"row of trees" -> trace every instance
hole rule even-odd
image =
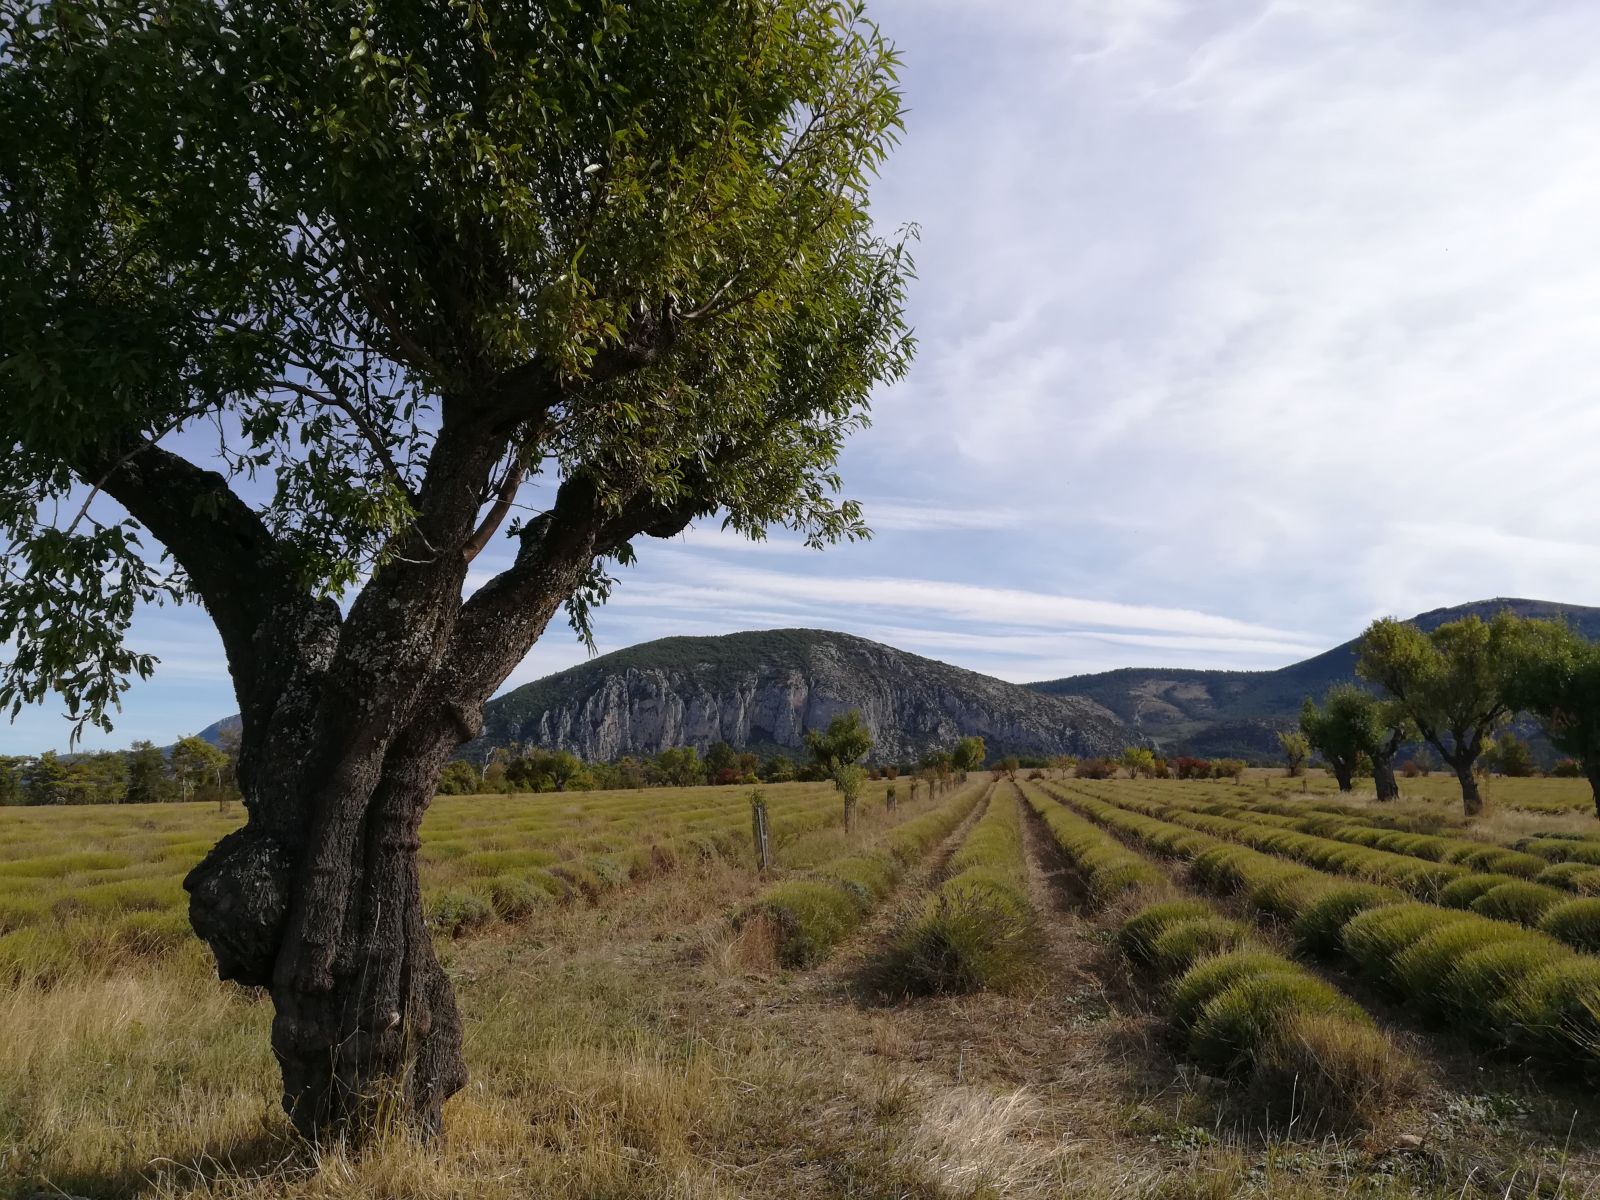
[[[130,749],[61,756],[51,750],[37,756],[0,757],[0,805],[136,804],[175,801],[215,801],[223,804],[238,796],[234,767],[237,741],[218,746],[197,737],[184,737],[168,752],[147,741],[135,742]]]
[[[1375,621],[1363,635],[1358,652],[1357,675],[1378,687],[1378,693],[1351,683],[1332,687],[1320,706],[1307,698],[1299,725],[1308,746],[1322,755],[1343,790],[1349,790],[1359,766],[1370,764],[1379,800],[1398,797],[1394,757],[1407,744],[1421,740],[1457,775],[1467,815],[1481,813],[1484,798],[1475,772],[1487,753],[1508,773],[1521,773],[1532,764],[1520,739],[1506,737],[1504,727],[1518,711],[1535,716],[1556,748],[1571,757],[1590,781],[1600,817],[1600,648],[1560,622],[1519,618],[1504,610],[1487,621],[1473,615],[1426,632],[1393,618]]]

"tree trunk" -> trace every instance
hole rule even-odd
[[[426,1139],[440,1130],[443,1105],[466,1081],[461,1025],[450,983],[437,961],[423,917],[418,870],[418,830],[449,750],[449,744],[419,756],[390,759],[365,811],[352,856],[338,864],[337,879],[321,878],[322,896],[332,895],[343,914],[330,954],[319,944],[285,936],[289,916],[304,899],[317,874],[305,866],[311,855],[253,823],[224,839],[187,878],[194,928],[214,948],[220,977],[270,989],[275,1008],[271,1042],[284,1079],[283,1105],[300,1134],[316,1141],[342,1137],[356,1143],[384,1130],[402,1130]]]
[[[1393,768],[1392,759],[1375,755],[1373,764],[1376,798],[1380,801],[1392,801],[1398,799],[1400,794]]]
[[[1465,760],[1452,764],[1461,787],[1464,810],[1465,815],[1469,817],[1480,815],[1483,811],[1484,806],[1477,778],[1474,774],[1472,761]]]
[[[1339,791],[1348,793],[1353,790],[1352,778],[1353,774],[1353,768],[1351,764],[1343,764],[1336,762],[1331,762],[1331,767],[1337,782]]]
[[[1586,773],[1590,783],[1594,798],[1596,817],[1600,819],[1600,760],[1593,766],[1587,766]]]

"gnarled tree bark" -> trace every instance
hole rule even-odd
[[[297,588],[280,548],[257,516],[221,480],[153,446],[107,453],[104,488],[172,548],[222,632],[243,718],[238,775],[249,817],[187,876],[191,923],[214,954],[220,978],[270,990],[275,1010],[271,1042],[284,1079],[283,1105],[298,1130],[309,1138],[359,1140],[384,1127],[430,1136],[440,1128],[444,1103],[467,1081],[460,1016],[424,923],[417,858],[421,822],[452,751],[481,733],[483,705],[532,646],[596,560],[637,535],[673,536],[711,503],[692,487],[672,506],[609,479],[621,503],[602,504],[594,481],[579,472],[561,483],[553,508],[522,529],[514,563],[463,603],[466,568],[486,538],[480,508],[495,495],[494,474],[509,445],[506,429],[451,420],[448,408],[409,527],[396,554],[374,574],[347,614]],[[503,498],[490,508],[490,524],[506,514]]]

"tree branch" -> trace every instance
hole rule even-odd
[[[494,505],[462,548],[463,561],[471,563],[486,546],[496,530],[502,525],[512,506],[517,492],[526,476],[526,471],[521,461],[514,461],[508,468],[499,489]]]

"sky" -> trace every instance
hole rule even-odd
[[[921,348],[908,380],[875,397],[872,427],[853,438],[841,462],[847,493],[863,500],[874,539],[817,554],[781,537],[753,545],[710,523],[669,542],[644,542],[596,627],[602,652],[662,636],[795,626],[840,629],[1018,682],[1126,666],[1280,667],[1354,636],[1370,620],[1503,594],[1600,605],[1600,476],[1585,453],[1600,430],[1600,6],[1588,2],[1324,0],[1264,4],[1167,0],[873,0],[868,9],[903,53],[908,127],[873,196],[884,229],[915,221],[922,232],[910,305]],[[172,741],[236,710],[218,642],[198,606],[141,613],[132,641],[162,659],[154,680],[133,687],[113,733],[87,737],[89,747]],[[50,704],[0,728],[0,753],[66,747],[69,725]],[[583,661],[586,653],[558,618],[507,687]],[[500,547],[479,558],[479,579],[507,558]]]

